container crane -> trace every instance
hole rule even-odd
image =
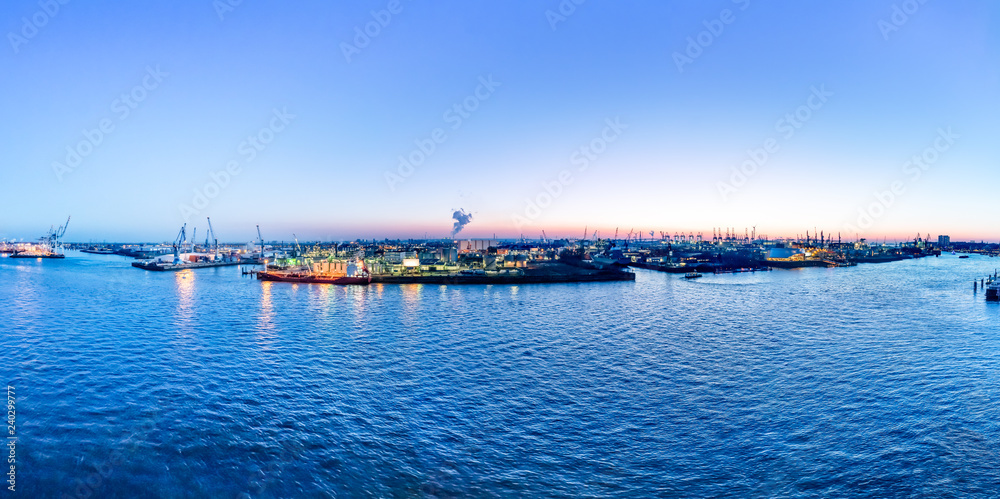
[[[210,218],[211,217],[207,217],[209,235],[210,235],[214,248],[214,256],[213,261],[220,261],[218,240],[211,223]]]
[[[173,264],[181,264],[180,252],[180,248],[186,241],[186,223],[184,223],[181,228],[179,232],[172,245],[173,249]]]
[[[296,234],[293,233],[293,238],[295,242],[296,248],[296,257],[302,257],[303,255],[301,247],[297,238]]]
[[[66,223],[56,229],[50,228],[50,232],[46,238],[48,243],[51,247],[51,252],[58,252],[59,246],[59,241],[64,235],[68,227],[71,217],[69,216]]]

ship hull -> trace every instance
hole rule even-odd
[[[47,259],[62,259],[66,256],[62,254],[33,254],[17,253],[9,254],[9,258],[15,258],[34,259],[38,258]]]
[[[302,283],[311,284],[357,285],[366,285],[370,283],[371,277],[328,276],[301,274],[285,274],[273,272],[257,272],[257,279],[264,281]]]

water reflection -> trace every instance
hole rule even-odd
[[[193,332],[195,297],[195,273],[190,269],[175,272],[175,286],[178,300],[175,315],[175,324],[179,333],[183,336],[190,336]]]
[[[345,294],[352,300],[352,310],[355,322],[359,327],[366,316],[367,308],[368,286],[345,286]]]
[[[256,328],[256,340],[262,348],[269,346],[275,336],[274,313],[272,299],[272,289],[273,283],[269,281],[261,281],[261,290],[258,317]]]

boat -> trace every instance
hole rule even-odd
[[[97,247],[93,247],[79,250],[84,253],[93,254],[108,255],[115,254],[115,250],[109,248]]]
[[[702,277],[702,274],[697,272],[689,272],[684,275],[685,280],[686,279],[691,279],[698,278]]]
[[[372,277],[362,259],[360,262],[348,261],[331,261],[314,263],[310,266],[301,266],[285,270],[277,270],[273,269],[258,271],[256,275],[258,280],[267,281],[313,284],[358,285],[366,285],[371,282]]]
[[[964,259],[969,258],[969,255],[962,255],[957,258],[961,259]]]
[[[986,301],[1000,301],[1000,280],[995,277],[992,277],[987,280],[985,285],[986,293]]]
[[[315,284],[356,285],[368,285],[371,281],[371,275],[345,276],[316,274],[309,272],[283,271],[274,270],[272,271],[259,271],[256,274],[258,280],[267,281]]]
[[[57,253],[49,251],[16,251],[8,256],[9,258],[40,259],[38,258],[47,259],[61,259],[65,258],[65,255],[61,253]]]

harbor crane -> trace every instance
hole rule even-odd
[[[68,227],[71,217],[70,215],[65,224],[56,228],[50,228],[49,233],[41,238],[44,244],[49,245],[51,252],[58,252],[59,246],[59,241],[64,235]]]
[[[210,218],[211,217],[207,217],[209,235],[211,238],[214,248],[214,256],[213,261],[218,261],[220,260],[218,240],[211,223]]]
[[[297,238],[296,234],[293,233],[293,238],[295,242],[296,248],[296,257],[302,257],[303,255],[301,247]]]
[[[173,250],[173,264],[181,264],[180,252],[181,246],[186,243],[186,223],[184,223],[181,228],[177,236],[173,242],[172,246]]]
[[[195,251],[195,245],[197,240],[196,235],[197,229],[198,228],[194,227],[192,232],[191,243],[191,252],[194,253]]]
[[[259,223],[256,227],[258,235],[258,239],[260,243],[260,248],[261,258],[265,257],[264,256],[264,242],[261,233],[259,225]]]
[[[545,233],[544,228],[542,231],[542,238],[543,244],[548,244],[547,237]]]

